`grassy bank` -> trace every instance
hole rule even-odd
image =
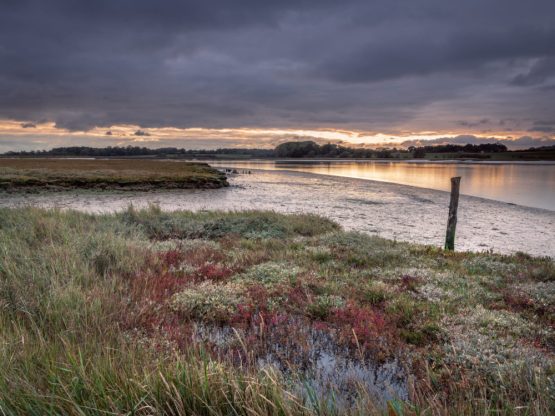
[[[552,260],[519,255],[448,253],[429,247],[401,243],[340,230],[335,223],[310,215],[287,216],[266,212],[228,213],[165,213],[155,207],[139,211],[131,209],[119,214],[96,216],[70,211],[0,208],[0,414],[135,414],[212,415],[383,414],[491,414],[546,415],[554,412],[555,266]],[[332,368],[331,377],[325,378],[330,361],[348,365]]]
[[[144,160],[106,160],[68,159],[0,159],[0,189],[16,191],[23,190],[99,189],[145,190],[156,189],[195,188],[216,188],[227,186],[225,175],[203,163],[192,163]]]

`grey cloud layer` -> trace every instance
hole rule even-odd
[[[533,120],[555,119],[555,111],[550,103],[555,102],[555,3],[551,0],[470,0],[455,2],[436,0],[369,1],[365,0],[337,1],[312,0],[271,2],[256,0],[153,1],[141,0],[5,0],[0,3],[0,117],[32,122],[53,120],[59,126],[73,131],[124,123],[150,127],[332,127],[394,132],[417,118],[424,130],[461,126],[460,121],[489,119],[493,122],[516,117],[534,129]],[[436,119],[432,106],[440,106],[443,114],[452,114],[452,118]]]

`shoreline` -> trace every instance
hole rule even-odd
[[[279,163],[261,161],[255,162],[212,162],[211,166],[218,168],[227,168],[243,170],[304,172],[328,177],[342,177],[410,186],[421,189],[431,189],[450,192],[450,177],[462,175],[461,194],[483,198],[501,202],[535,208],[555,210],[555,194],[546,191],[555,186],[555,163],[502,164],[448,163],[433,163],[423,162],[405,163],[397,162],[391,163],[383,162],[343,161],[345,162],[323,161],[311,163],[300,162],[290,163],[286,161]]]
[[[0,207],[21,207],[32,205],[48,208],[74,209],[92,213],[106,213],[125,210],[131,204],[140,209],[156,203],[163,211],[190,210],[197,212],[206,210],[245,211],[254,209],[271,210],[283,213],[314,213],[331,219],[339,223],[347,230],[356,230],[369,234],[397,240],[443,247],[449,194],[442,191],[414,187],[390,183],[338,177],[322,180],[322,176],[300,172],[263,171],[250,175],[233,175],[229,177],[230,187],[211,190],[199,190],[135,192],[97,192],[93,191],[32,194],[18,195],[12,194],[0,199]],[[536,256],[555,257],[555,242],[550,231],[555,229],[555,213],[537,208],[531,208],[463,195],[460,202],[456,246],[457,251],[481,252],[491,250],[503,254],[509,254],[521,251]],[[335,189],[345,189],[340,195]]]
[[[264,169],[250,168],[249,171],[261,173],[262,172],[276,172],[287,175],[292,174],[314,175],[332,178],[343,178],[353,180],[357,180],[369,182],[373,182],[377,184],[383,184],[394,185],[411,188],[415,190],[420,190],[438,192],[445,194],[450,194],[450,192],[446,190],[417,186],[409,184],[393,182],[383,180],[362,178],[353,176],[347,176],[313,172],[282,169]],[[462,193],[459,195],[468,198],[472,198],[486,202],[503,204],[529,210],[537,210],[555,214],[555,209],[551,210],[545,208],[529,206],[485,197]],[[244,173],[240,173],[231,175],[244,175]]]
[[[20,190],[34,192],[39,190],[54,191],[66,189],[119,189],[134,191],[148,190],[157,188],[170,189],[176,188],[181,189],[218,188],[228,186],[226,175],[206,163],[190,162],[181,164],[165,161],[111,160],[94,160],[56,159],[44,158],[39,160],[22,159],[0,159],[0,189],[10,192],[16,192]]]
[[[445,163],[465,163],[496,164],[555,164],[555,159],[507,159],[453,158],[397,158],[393,157],[389,158],[280,158],[276,157],[260,158],[223,158],[200,157],[196,156],[192,157],[145,156],[66,156],[10,156],[0,155],[0,160],[11,160],[15,159],[34,160],[54,159],[55,160],[138,160],[161,161],[202,162],[208,163],[212,161],[220,162],[224,162],[228,161],[232,162],[283,161],[290,162],[297,161],[301,163],[313,161],[346,162],[378,162]]]
[[[446,164],[478,164],[482,165],[492,164],[496,165],[501,164],[507,164],[516,165],[520,164],[527,165],[555,165],[555,160],[493,160],[471,159],[405,159],[383,158],[368,159],[360,158],[320,158],[316,159],[306,158],[272,158],[234,159],[206,159],[202,158],[192,159],[181,159],[163,158],[159,160],[189,161],[188,160],[203,162],[210,164],[211,162],[224,163],[229,162],[234,163],[267,162],[300,163],[298,164],[314,162],[314,163],[325,162],[345,163],[354,162],[366,162],[370,163],[374,162],[381,163],[395,162],[410,163],[423,163]]]

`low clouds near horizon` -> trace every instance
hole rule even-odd
[[[347,146],[358,146],[375,148],[388,147],[407,148],[411,146],[422,146],[426,145],[500,143],[506,145],[509,150],[518,150],[527,149],[532,147],[555,146],[555,138],[536,138],[528,136],[523,136],[516,139],[499,139],[491,137],[477,137],[473,135],[463,135],[424,140],[406,140],[402,142],[378,143],[367,143],[355,144],[339,140],[331,140],[313,136],[280,135],[271,137],[267,136],[261,136],[253,138],[229,137],[210,137],[166,138],[162,139],[139,135],[134,135],[127,137],[118,137],[109,131],[104,134],[104,137],[83,135],[84,136],[62,135],[53,136],[47,135],[39,135],[31,137],[11,136],[0,139],[0,153],[16,150],[47,150],[54,147],[83,146],[103,147],[110,146],[135,146],[153,148],[173,147],[189,149],[247,148],[272,148],[281,143],[289,141],[301,141],[310,140],[323,144],[332,142]]]
[[[452,132],[485,137],[503,132],[516,138],[528,132],[531,140],[550,140],[555,134],[555,5],[552,0],[470,0],[455,2],[440,0],[346,0],[341,2],[321,0],[267,2],[250,0],[225,1],[131,0],[78,1],[74,0],[19,0],[0,3],[0,120],[18,120],[30,135],[45,120],[70,133],[98,128],[111,132],[114,125],[138,125],[137,136],[148,136],[148,129],[171,127],[231,128],[334,129],[359,130],[400,137],[406,132]]]

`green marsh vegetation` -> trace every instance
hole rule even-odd
[[[45,190],[84,189],[106,189],[139,190],[186,188],[220,188],[228,185],[224,174],[204,163],[161,161],[128,159],[124,160],[55,159],[0,159],[0,190],[16,191],[25,190],[39,191]]]
[[[197,415],[397,414],[401,415],[464,414],[546,415],[555,411],[555,265],[551,259],[518,255],[504,256],[488,253],[453,253],[430,247],[396,242],[341,230],[335,223],[313,215],[282,215],[271,212],[183,212],[167,213],[155,207],[99,216],[76,212],[29,208],[0,210],[0,408],[1,414],[146,414]],[[374,368],[396,361],[401,369],[401,397],[377,398],[364,377],[336,386],[328,383],[323,391],[309,377],[313,348],[320,348],[319,339],[356,365],[371,362]]]

